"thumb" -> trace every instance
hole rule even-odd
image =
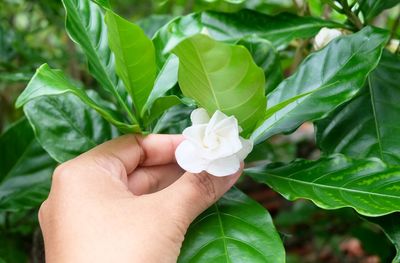
[[[234,185],[242,173],[243,169],[243,165],[242,163],[240,170],[234,174],[223,177],[216,177],[204,172],[196,174],[187,172],[174,183],[165,189],[159,192],[158,193],[162,199],[166,204],[168,211],[173,212],[172,216],[176,216],[179,221],[184,223],[186,228],[199,215],[210,206],[213,204]]]

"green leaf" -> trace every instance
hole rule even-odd
[[[319,119],[324,117],[341,104],[351,99],[363,86],[368,75],[378,64],[383,48],[388,38],[386,31],[371,27],[367,27],[354,34],[337,38],[332,41],[323,49],[308,56],[300,66],[295,74],[285,80],[267,96],[268,106],[265,121],[252,133],[252,138],[257,144],[275,134],[285,132],[290,132],[306,121]]]
[[[276,47],[287,44],[292,40],[296,38],[308,38],[317,34],[322,27],[342,27],[342,25],[332,22],[313,17],[305,17],[292,14],[283,13],[275,16],[271,16],[248,10],[242,10],[235,13],[224,13],[208,11],[200,13],[190,14],[186,16],[179,17],[166,25],[157,32],[154,38],[156,49],[161,54],[157,54],[158,64],[162,65],[164,60],[162,54],[170,51],[178,44],[186,38],[206,30],[214,39],[221,41],[234,42],[247,36],[254,35],[270,41]]]
[[[279,55],[275,49],[269,41],[255,36],[251,36],[243,39],[237,43],[246,47],[252,55],[253,58],[256,64],[263,69],[266,81],[265,86],[265,92],[268,93],[275,89],[278,85],[283,79],[283,73],[280,64]]]
[[[41,148],[35,138],[32,130],[27,120],[23,118],[8,129],[0,138],[0,148],[4,154],[0,160],[0,211],[6,211],[15,212],[35,208],[47,197],[50,185],[50,181],[51,175],[56,165],[55,161],[51,159],[49,155]]]
[[[399,100],[400,96],[400,57],[385,51],[378,66],[368,77],[369,81],[367,87],[362,94],[337,110],[327,118],[317,123],[317,140],[320,147],[327,154],[339,152],[355,158],[374,157],[378,157],[387,163],[400,165],[400,142],[399,138],[400,130],[399,116],[400,112]]]
[[[37,71],[25,89],[16,101],[16,107],[21,107],[31,100],[41,96],[57,95],[67,93],[71,93],[75,95],[90,107],[97,111],[102,116],[108,121],[124,132],[139,132],[140,130],[139,125],[129,125],[117,120],[116,114],[110,109],[105,106],[105,103],[101,103],[100,98],[95,99],[98,102],[102,104],[100,105],[90,98],[83,89],[77,87],[69,81],[61,71],[52,69],[47,64],[43,64]]]
[[[34,130],[36,136],[39,142],[52,158],[61,163],[73,158],[82,153],[116,136],[117,134],[116,130],[94,110],[90,108],[75,96],[71,94],[65,94],[54,96],[44,96],[33,100],[27,103],[24,107],[25,114]]]
[[[211,116],[217,109],[228,115],[234,115],[238,120],[239,124],[243,129],[243,135],[249,134],[255,127],[256,122],[264,115],[266,103],[264,93],[264,75],[262,70],[254,63],[249,52],[243,47],[220,43],[204,35],[199,34],[189,38],[182,42],[174,49],[174,53],[179,57],[179,66],[178,79],[180,87],[184,95],[195,100],[199,106],[205,108]]]
[[[126,92],[122,89],[118,89],[118,79],[115,73],[114,57],[111,52],[107,38],[107,30],[105,25],[101,8],[89,0],[62,0],[66,13],[66,29],[71,39],[81,47],[87,58],[90,72],[96,80],[118,100],[118,102],[128,115],[133,123],[138,123],[132,113],[126,97]],[[109,1],[99,0],[103,5]]]
[[[185,128],[191,125],[190,119],[190,115],[194,108],[186,105],[176,105],[165,112],[158,120],[151,133],[172,134],[181,134]]]
[[[135,22],[137,23],[136,24],[141,27],[146,34],[149,38],[152,38],[157,31],[166,24],[173,19],[173,16],[168,14],[164,14],[162,15],[158,14],[154,14],[139,20]]]
[[[253,262],[274,263],[285,262],[285,252],[279,236],[272,222],[271,216],[264,208],[237,189],[233,188],[221,198],[218,202],[203,213],[192,223],[187,232],[181,251],[178,262],[228,262],[232,263],[241,262]]]
[[[152,41],[148,38],[140,27],[122,18],[111,11],[107,11],[105,18],[106,23],[108,27],[108,39],[111,49],[115,56],[116,62],[116,72],[123,81],[128,92],[133,100],[135,108],[139,115],[153,87],[156,73],[155,51]]]
[[[155,109],[152,108],[154,103],[158,100],[173,102],[175,100],[171,97],[168,99],[164,99],[163,96],[177,84],[178,78],[178,70],[179,60],[175,55],[171,54],[167,60],[158,74],[153,88],[150,94],[142,111],[141,116],[146,119],[148,117],[150,120],[155,115],[154,112],[157,112],[159,108]],[[158,104],[164,104],[165,102],[159,101]],[[149,118],[148,115],[152,115]]]
[[[399,221],[400,217],[400,213],[395,213],[381,217],[366,217],[367,220],[378,225],[381,227],[388,238],[394,245],[396,249],[397,253],[395,257],[392,262],[396,263],[400,262],[400,226]]]
[[[311,200],[320,207],[326,209],[336,209],[344,207],[352,207],[360,214],[368,216],[378,216],[388,214],[396,211],[400,211],[400,166],[393,167],[388,166],[378,159],[350,159],[342,155],[334,155],[317,161],[297,160],[288,164],[273,164],[246,170],[246,174],[261,183],[265,183],[288,199],[293,200],[301,198],[305,198]]]
[[[395,6],[396,5],[400,4],[400,0],[363,0],[361,1],[359,0],[361,7],[362,12],[366,21],[369,21],[382,12],[383,10],[391,8]]]

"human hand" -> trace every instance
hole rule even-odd
[[[242,170],[231,176],[225,177],[214,177],[205,173],[199,174],[184,173],[176,163],[174,153],[177,146],[182,140],[181,135],[150,135],[145,137],[126,135],[105,143],[59,166],[54,173],[50,194],[39,210],[39,220],[45,241],[46,262],[147,262],[176,262],[187,228],[196,217],[218,199],[236,182]]]

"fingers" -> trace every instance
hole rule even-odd
[[[183,139],[183,135],[158,135],[152,134],[145,136],[137,136],[137,140],[143,150],[145,158],[141,164],[141,166],[147,166],[160,165],[172,163],[176,163],[175,156],[175,151],[177,147]]]
[[[132,174],[128,176],[128,187],[131,192],[136,195],[140,195],[153,193],[163,189],[171,184],[177,180],[185,172],[176,164],[168,164],[166,165],[155,166],[149,167],[140,167],[135,170]]]
[[[194,174],[186,172],[182,177],[168,187],[154,195],[163,200],[163,202],[167,202],[167,209],[175,213],[179,221],[183,222],[188,226],[194,219],[215,202],[226,192],[231,188],[240,176],[243,168],[243,163],[240,170],[233,175],[222,177],[216,177],[204,172],[199,174]]]

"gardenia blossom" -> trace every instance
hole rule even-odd
[[[215,176],[226,176],[236,173],[240,168],[240,164],[251,151],[253,146],[252,142],[239,136],[241,129],[238,125],[237,119],[233,116],[228,116],[217,110],[213,115],[211,119],[204,108],[198,108],[192,112],[191,117],[192,125],[183,131],[183,135],[185,139],[177,148],[175,154],[178,164],[185,170],[192,173],[198,173],[205,171]]]
[[[314,49],[317,50],[318,50],[322,48],[335,38],[343,34],[342,33],[340,30],[336,29],[331,29],[324,27],[323,27],[315,37],[314,42]]]

